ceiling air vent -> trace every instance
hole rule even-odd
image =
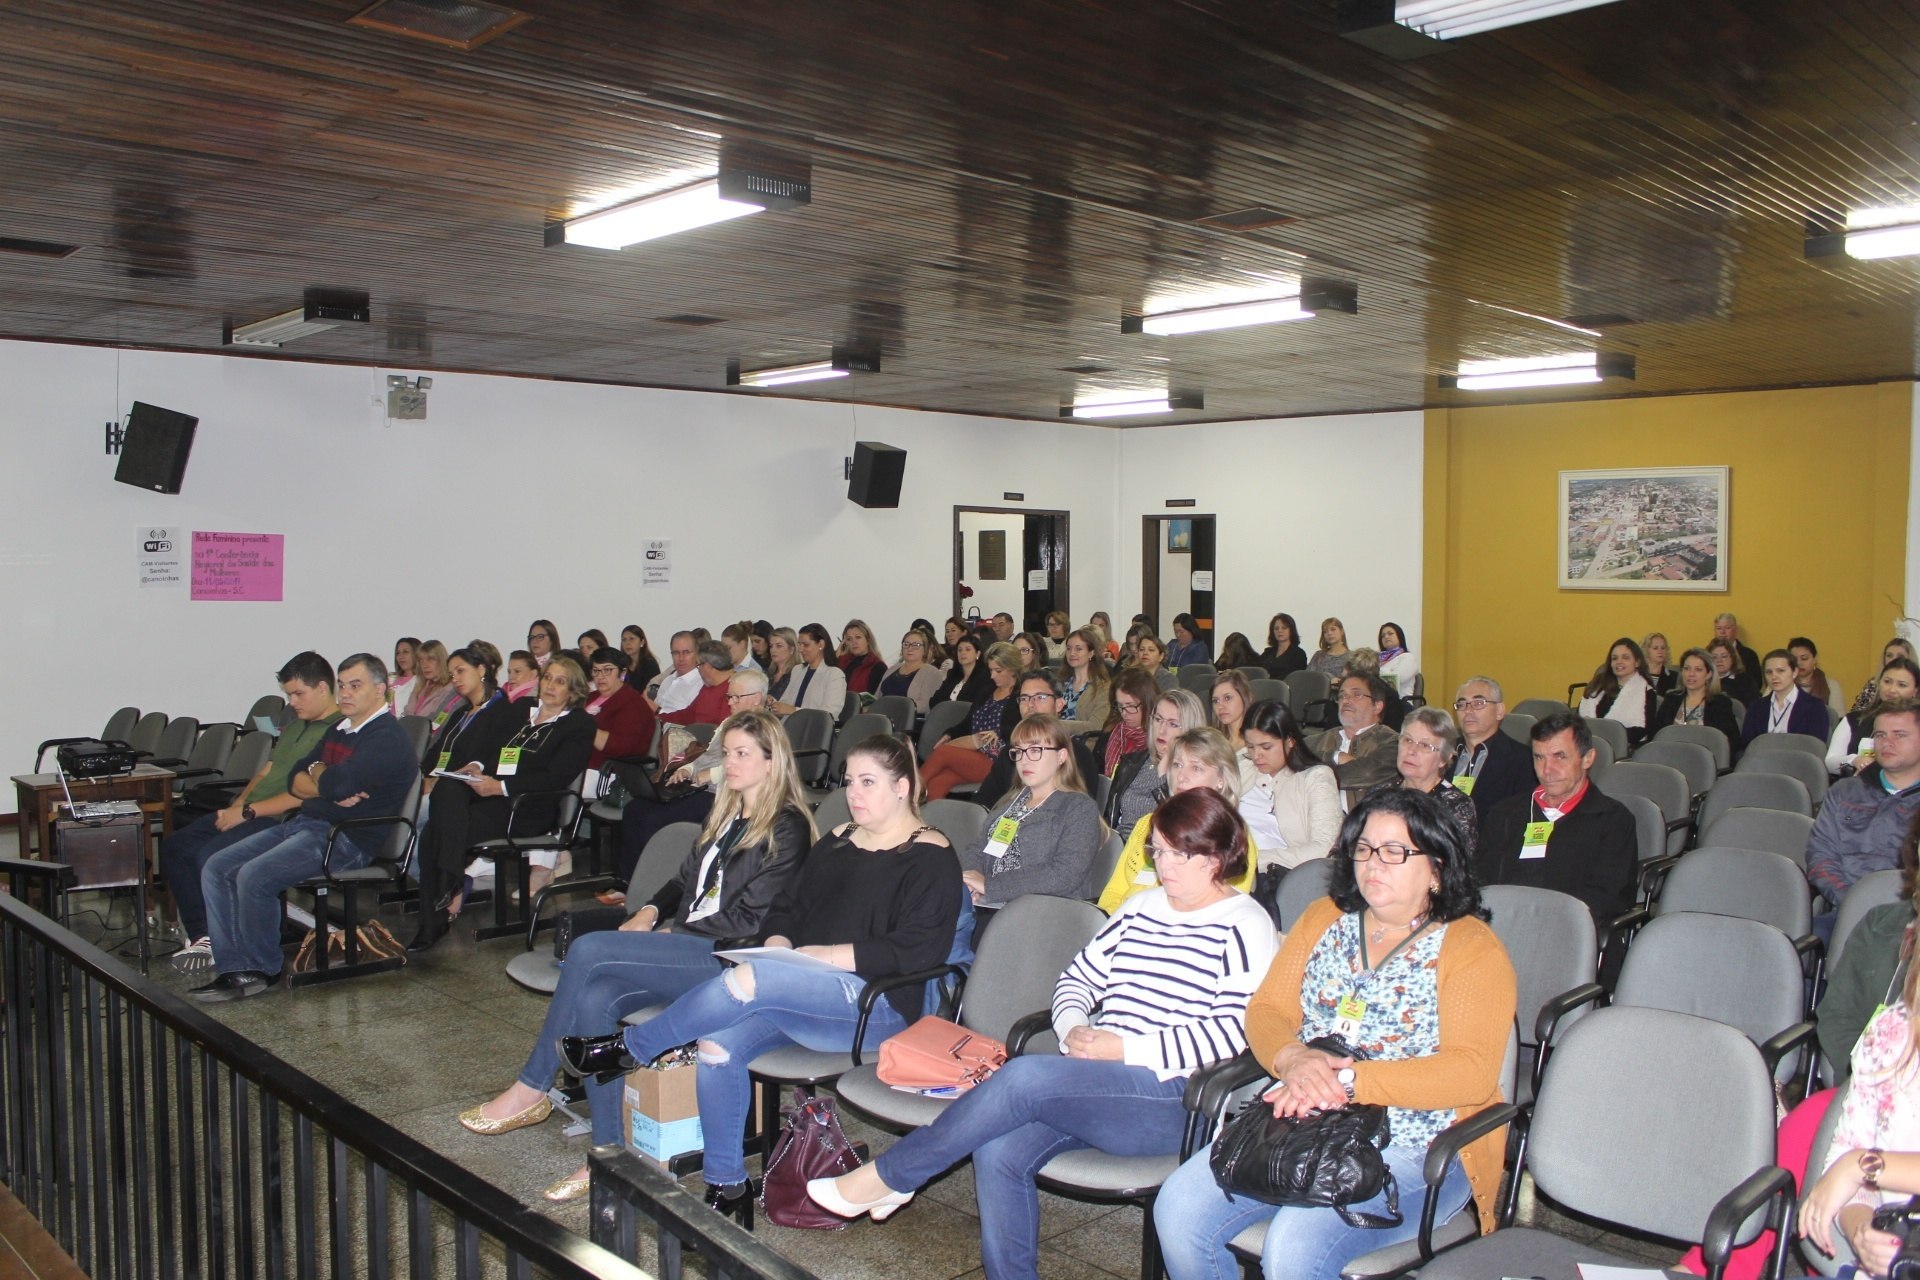
[[[1262,207],[1253,207],[1236,211],[1208,216],[1196,220],[1197,225],[1235,232],[1248,232],[1291,223],[1298,220],[1295,216],[1273,209]]]
[[[657,322],[693,327],[704,327],[725,322],[723,317],[694,313],[681,313],[677,314],[655,317]]]
[[[379,0],[348,20],[349,24],[470,52],[528,20],[529,15],[499,6],[462,0]]]
[[[0,237],[0,252],[52,258],[64,258],[72,256],[80,251],[82,246],[11,237]]]

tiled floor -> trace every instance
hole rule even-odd
[[[477,944],[459,934],[396,972],[293,992],[283,989],[243,1002],[209,1007],[217,1016],[261,1045],[464,1166],[575,1230],[586,1230],[586,1202],[556,1207],[539,1200],[540,1189],[582,1163],[589,1139],[563,1137],[559,1120],[498,1138],[474,1136],[457,1124],[455,1115],[511,1083],[544,1016],[547,998],[521,989],[504,975],[504,965],[522,944],[512,938]],[[981,1275],[971,1168],[964,1165],[924,1191],[914,1205],[884,1224],[860,1223],[842,1232],[804,1232],[758,1224],[757,1233],[778,1251],[823,1277],[976,1277]],[[1135,1208],[1086,1204],[1049,1196],[1044,1199],[1041,1275],[1050,1280],[1138,1276],[1141,1213]],[[1657,1265],[1671,1262],[1680,1251],[1669,1245],[1612,1235],[1541,1206],[1528,1206],[1532,1222]],[[102,935],[98,916],[78,915],[74,927],[86,937],[115,947],[132,934],[124,929]],[[882,1151],[893,1138],[848,1118],[849,1135]],[[153,966],[153,979],[176,991],[194,985],[161,960]],[[123,900],[111,911],[112,924],[127,924],[131,908]],[[413,932],[405,919],[388,920],[402,941]]]

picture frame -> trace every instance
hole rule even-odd
[[[1171,554],[1192,554],[1193,522],[1188,518],[1171,518],[1164,521],[1166,532],[1166,553]]]
[[[1727,465],[1563,471],[1559,472],[1559,589],[1572,590],[1728,592],[1729,588],[1727,548],[1730,472]]]

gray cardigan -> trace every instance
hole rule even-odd
[[[1002,905],[1028,893],[1091,900],[1102,887],[1094,882],[1094,860],[1106,837],[1096,803],[1086,793],[1060,790],[1021,820],[1013,846],[1000,858],[989,857],[984,851],[996,824],[1023,791],[992,811],[980,839],[959,853],[962,870],[982,872],[988,882],[982,905]]]

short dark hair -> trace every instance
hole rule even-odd
[[[309,686],[316,687],[325,685],[331,693],[335,686],[335,674],[333,666],[324,657],[313,651],[304,651],[290,659],[277,671],[276,681],[282,685],[296,679]]]
[[[623,650],[610,645],[601,645],[588,660],[589,666],[609,665],[624,674],[629,668],[629,661]]]
[[[1264,699],[1254,703],[1249,709],[1241,727],[1242,732],[1255,731],[1291,744],[1285,756],[1287,767],[1297,773],[1323,763],[1307,745],[1302,728],[1285,702],[1277,699]]]
[[[389,670],[383,660],[371,653],[361,652],[352,655],[340,662],[336,669],[339,674],[343,674],[351,667],[360,666],[365,668],[369,677],[376,683],[384,685],[390,682]]]
[[[1348,680],[1361,680],[1365,684],[1370,700],[1380,703],[1383,708],[1394,699],[1395,694],[1378,675],[1370,672],[1349,671],[1336,683],[1335,691]]]
[[[1062,693],[1059,683],[1052,674],[1043,668],[1033,668],[1021,673],[1015,687],[1016,693],[1029,682],[1043,682],[1050,696],[1060,698]]]
[[[1009,613],[1002,611],[993,615],[993,620],[1005,619],[1010,624],[1014,623],[1014,617]]]
[[[1816,645],[1811,639],[1803,636],[1795,636],[1790,639],[1786,647],[1790,650],[1794,648],[1804,648],[1817,658],[1818,652]]]
[[[1173,795],[1152,811],[1149,838],[1157,832],[1169,846],[1192,857],[1206,857],[1216,862],[1215,881],[1227,885],[1243,876],[1247,868],[1247,826],[1235,806],[1211,787],[1201,787]]]
[[[1543,743],[1563,732],[1573,732],[1577,754],[1583,756],[1593,749],[1593,735],[1585,718],[1572,709],[1553,712],[1537,721],[1529,732],[1529,739],[1535,743]]]
[[[1433,861],[1441,882],[1432,896],[1428,913],[1431,919],[1443,923],[1469,916],[1490,920],[1490,913],[1482,901],[1468,835],[1446,806],[1430,793],[1398,787],[1370,793],[1358,801],[1346,818],[1331,856],[1334,860],[1328,894],[1343,912],[1359,912],[1368,905],[1359,889],[1352,854],[1370,816],[1387,813],[1403,818],[1413,847]]]

